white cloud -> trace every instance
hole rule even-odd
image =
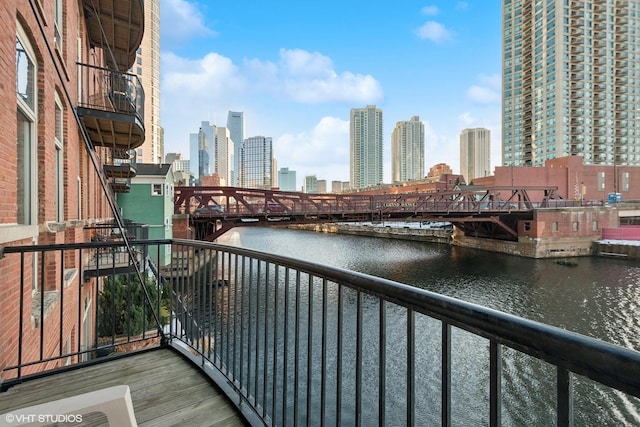
[[[468,98],[472,101],[476,103],[485,104],[492,103],[496,102],[500,100],[500,94],[497,92],[489,88],[474,85],[469,88],[468,93]]]
[[[311,131],[297,134],[285,134],[274,140],[274,154],[278,162],[278,167],[288,167],[296,171],[299,184],[303,182],[305,175],[316,175],[317,179],[338,180],[348,181],[349,172],[349,122],[335,117],[323,117],[314,127]]]
[[[373,76],[353,73],[349,71],[338,73],[331,59],[319,53],[295,49],[291,50],[281,49],[277,62],[255,58],[236,64],[228,57],[212,52],[199,59],[186,59],[170,52],[162,52],[162,124],[165,129],[166,151],[185,151],[190,133],[197,131],[200,121],[209,120],[218,125],[224,126],[228,110],[243,111],[254,129],[246,131],[251,134],[271,136],[287,149],[278,149],[282,156],[282,166],[294,167],[299,164],[320,164],[333,165],[336,159],[348,159],[348,131],[338,119],[324,118],[309,132],[297,135],[283,134],[291,129],[291,122],[298,111],[302,108],[313,110],[320,104],[332,104],[348,112],[348,108],[340,106],[377,102],[383,98],[381,85]],[[282,116],[284,111],[294,111],[287,117]],[[348,177],[348,165],[345,173]],[[342,164],[337,169],[345,168]]]
[[[429,5],[431,6],[426,6],[422,8],[421,13],[425,15],[432,16],[436,15],[440,12],[439,11],[438,7],[434,5]]]
[[[278,62],[262,61],[256,59],[245,62],[257,88],[270,91],[279,96],[301,103],[341,102],[350,103],[373,103],[381,100],[384,95],[380,84],[375,78],[369,75],[357,74],[350,72],[337,73],[330,58],[317,52],[310,52],[299,49],[280,49]]]
[[[469,128],[476,127],[477,122],[476,118],[472,116],[472,114],[468,112],[464,112],[457,117],[459,123],[461,124],[462,128]]]
[[[454,173],[459,172],[459,140],[454,134],[450,133],[450,129],[446,131],[437,130],[431,122],[427,121],[423,121],[425,128],[425,177],[429,172],[430,168],[439,163],[445,163],[451,167]]]
[[[430,40],[436,43],[444,42],[449,40],[453,37],[453,33],[450,30],[446,29],[444,25],[438,22],[434,21],[428,21],[416,30],[417,34],[420,39],[425,39]]]
[[[163,49],[174,49],[190,39],[213,37],[217,35],[216,31],[208,27],[202,14],[195,5],[186,0],[161,0],[161,28],[161,33]]]
[[[481,74],[478,78],[480,84],[471,86],[467,92],[468,99],[477,104],[492,104],[500,101],[501,97],[501,77],[498,75],[487,75]]]
[[[213,53],[206,54],[202,59],[194,60],[185,59],[171,53],[164,53],[162,65],[163,69],[163,95],[182,97],[198,97],[204,95],[210,98],[219,95],[235,93],[242,90],[247,84],[238,73],[238,69],[229,58]]]

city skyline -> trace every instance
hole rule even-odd
[[[418,115],[425,124],[425,170],[438,163],[446,163],[456,170],[459,164],[459,132],[466,127],[487,127],[500,136],[501,2],[468,1],[464,2],[431,1],[427,3],[390,5],[380,2],[363,9],[354,4],[328,3],[292,8],[286,4],[269,5],[257,4],[248,9],[239,4],[223,3],[212,8],[186,0],[162,0],[162,113],[166,152],[185,152],[189,131],[206,119],[223,126],[229,111],[244,111],[245,136],[265,135],[273,138],[274,155],[280,165],[298,171],[298,187],[303,176],[314,174],[328,180],[349,181],[349,109],[374,104],[384,111],[386,124],[383,138],[384,182],[391,182],[391,132],[396,122]],[[500,159],[500,137],[492,143],[493,159]]]

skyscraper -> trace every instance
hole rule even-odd
[[[365,108],[357,109],[351,109],[350,116],[350,177],[351,187],[355,189],[363,188],[381,183],[383,179],[383,115],[382,110],[376,108],[375,105],[369,105]]]
[[[544,3],[537,0],[503,0],[503,116],[502,161],[504,166],[517,165],[544,166],[544,160],[571,155],[582,156],[586,164],[640,165],[640,115],[637,109],[640,90],[640,65],[634,52],[638,49],[637,34],[640,29],[640,21],[636,16],[640,10],[640,2],[635,0],[623,1],[599,0],[551,0]]]
[[[467,183],[470,183],[473,179],[486,176],[490,174],[490,130],[482,128],[476,128],[474,129],[465,129],[461,132],[460,139],[460,174],[463,175]]]
[[[235,186],[239,185],[239,181],[238,176],[240,168],[239,166],[240,158],[240,152],[244,139],[244,119],[243,112],[239,112],[229,111],[227,119],[227,128],[229,129],[230,135],[234,148],[233,152],[234,156],[233,172],[231,180],[231,185]]]
[[[224,127],[217,127],[215,133],[215,156],[214,170],[223,180],[224,178],[225,185],[230,185],[233,171],[233,161],[234,157],[233,148],[233,143],[231,139],[229,129]]]
[[[137,51],[135,64],[131,67],[130,72],[138,76],[144,88],[144,116],[145,138],[144,144],[138,148],[137,163],[153,163],[158,164],[162,163],[164,156],[164,133],[160,123],[160,0],[144,0],[145,28],[144,35],[140,46]]]
[[[392,133],[392,182],[398,182],[424,178],[424,124],[420,121],[419,116],[413,116],[410,121],[401,121],[396,123],[396,126]]]
[[[318,193],[318,183],[317,176],[315,175],[307,175],[305,177],[304,192],[307,193]]]
[[[239,172],[239,186],[247,188],[268,189],[272,189],[272,168],[273,162],[272,137],[257,136],[245,139],[240,150]]]
[[[280,190],[285,191],[297,191],[296,176],[296,171],[292,170],[289,170],[289,168],[284,167],[279,169],[278,176],[279,186]]]
[[[211,175],[214,171],[215,165],[215,125],[211,125],[208,121],[202,121],[198,133],[190,134],[190,157],[191,171],[194,175],[195,179],[198,180],[203,176]]]

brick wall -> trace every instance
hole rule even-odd
[[[83,226],[112,216],[73,113],[77,98],[77,59],[90,63],[101,55],[90,54],[88,38],[83,37],[81,43],[84,51],[79,56],[77,34],[85,34],[84,22],[77,17],[83,16],[82,1],[63,1],[63,38],[60,52],[54,45],[54,2],[50,0],[12,0],[0,2],[0,101],[5,108],[0,108],[0,134],[3,142],[0,146],[0,246],[29,245],[33,243],[67,243],[88,241],[89,237]],[[64,254],[64,267],[59,253],[38,257],[38,290],[56,291],[58,296],[44,320],[36,322],[33,301],[42,294],[32,292],[32,255],[25,255],[23,270],[19,255],[7,253],[0,261],[0,300],[4,304],[0,314],[0,371],[6,366],[17,363],[17,350],[19,331],[23,338],[23,363],[36,357],[58,355],[60,343],[71,339],[75,346],[71,349],[77,352],[78,338],[72,336],[73,331],[82,331],[78,324],[78,299],[91,294],[89,287],[80,285],[82,266],[76,251]],[[17,182],[17,151],[16,40],[19,22],[27,37],[28,42],[35,53],[37,92],[37,133],[36,137],[37,175],[37,227],[16,226],[18,207]],[[56,194],[56,93],[61,102],[63,113],[63,162],[64,216],[62,224],[50,225],[57,220]],[[63,279],[65,273],[75,272],[70,282]],[[98,148],[98,155],[104,158],[106,150]],[[43,366],[35,366],[24,372],[41,369]],[[44,37],[38,22],[43,22]],[[42,335],[44,346],[39,348]],[[40,264],[45,267],[41,275]],[[18,330],[21,318],[23,327]]]

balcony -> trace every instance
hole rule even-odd
[[[94,46],[102,47],[105,51],[104,57],[108,68],[116,70],[128,70],[135,62],[137,50],[141,43],[144,31],[144,0],[83,0],[87,26],[90,43]]]
[[[104,175],[111,181],[109,183],[113,191],[117,193],[126,193],[130,191],[131,187],[131,179],[136,176],[137,172],[136,163],[136,150],[131,150],[113,149],[108,163],[103,166]]]
[[[13,346],[3,346],[0,412],[11,413],[22,408],[114,384],[127,384],[131,388],[135,416],[138,422],[177,424],[182,416],[211,423],[221,410],[236,425],[240,418],[218,407],[220,400],[231,401],[250,425],[388,425],[451,425],[460,423],[451,405],[456,387],[473,380],[480,396],[464,395],[463,399],[483,399],[488,425],[499,425],[504,405],[521,413],[528,411],[522,384],[535,384],[536,395],[562,426],[573,425],[573,401],[589,401],[591,392],[628,400],[640,396],[640,353],[559,329],[395,282],[345,270],[254,251],[202,242],[179,240],[143,241],[135,241],[148,255],[137,275],[112,275],[83,282],[58,272],[62,265],[48,264],[45,276],[42,261],[58,260],[65,268],[84,269],[93,252],[112,248],[105,242],[4,247],[0,268],[18,266],[22,273],[5,281],[5,287],[22,296],[16,310],[16,327],[6,331]],[[30,313],[31,277],[42,277],[43,286],[58,294],[57,306],[41,314],[47,329],[22,324]],[[459,372],[454,362],[471,339],[479,340],[477,373]],[[171,266],[158,269],[155,256],[170,248],[175,257]],[[514,359],[527,358],[533,369],[521,373],[508,368]],[[211,379],[230,400],[216,394],[201,379]],[[159,272],[173,271],[171,282]],[[581,386],[573,389],[577,377]]]
[[[132,150],[142,145],[145,139],[144,120],[144,93],[140,80],[134,75],[83,64],[78,64],[83,89],[77,110],[90,139],[94,146],[108,147],[114,150]]]
[[[100,248],[93,251],[87,261],[83,276],[85,281],[92,277],[108,276],[114,274],[136,273],[136,269],[142,268],[146,257],[146,245],[139,246],[134,242],[148,239],[148,225],[134,223],[128,220],[123,226],[124,234],[115,223],[106,223],[85,227],[90,233],[92,242],[100,242]],[[128,247],[124,244],[126,240],[130,243]]]

